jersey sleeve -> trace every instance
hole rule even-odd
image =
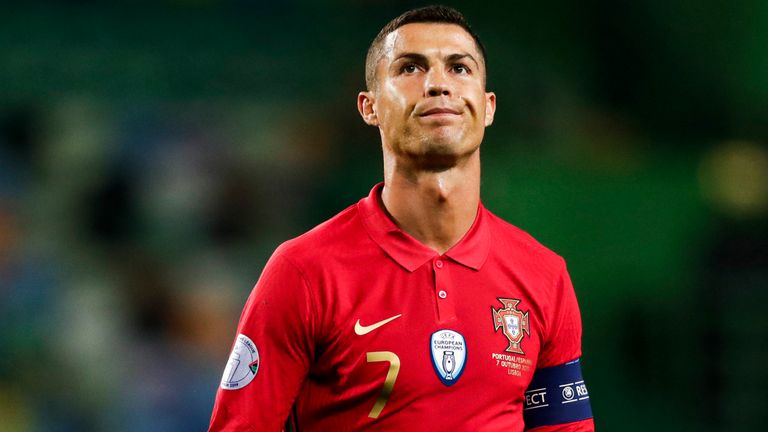
[[[249,296],[239,321],[236,338],[217,393],[210,424],[209,431],[280,431],[288,418],[291,408],[308,372],[310,361],[314,356],[314,306],[309,285],[303,273],[287,258],[276,252],[267,264],[259,280]]]
[[[543,342],[537,363],[537,369],[526,393],[524,416],[527,431],[544,432],[594,432],[594,426],[588,392],[581,371],[581,340],[582,330],[580,313],[574,289],[563,261],[562,268],[556,280],[553,293],[552,310],[546,338]]]
[[[549,322],[546,338],[543,342],[537,363],[537,368],[547,368],[563,364],[581,357],[581,340],[582,332],[580,312],[572,283],[563,261],[562,269],[557,277],[552,295],[552,311],[549,315]]]

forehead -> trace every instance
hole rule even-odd
[[[394,59],[404,53],[419,53],[427,56],[436,55],[441,57],[452,54],[461,53],[471,54],[477,60],[481,57],[473,37],[459,25],[438,23],[411,23],[400,27],[387,35],[383,43],[384,58]]]

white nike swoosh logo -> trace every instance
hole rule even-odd
[[[402,316],[402,314],[398,314],[398,315],[388,318],[370,325],[366,326],[361,325],[359,318],[356,323],[354,330],[357,335],[361,336],[367,334],[392,321]]]

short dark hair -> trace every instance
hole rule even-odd
[[[407,24],[416,23],[456,24],[465,30],[473,39],[481,55],[483,63],[485,63],[486,55],[485,48],[478,36],[471,28],[462,13],[453,8],[441,5],[433,5],[407,11],[385,25],[374,39],[369,47],[366,58],[366,67],[365,71],[366,85],[369,90],[374,89],[376,82],[376,68],[380,58],[384,39],[391,33],[397,29]]]

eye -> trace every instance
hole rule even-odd
[[[402,66],[400,70],[401,70],[401,73],[411,74],[416,72],[418,70],[418,66],[416,64],[412,63],[407,63]]]
[[[459,74],[470,74],[471,70],[464,64],[454,64],[451,68],[452,71]]]

